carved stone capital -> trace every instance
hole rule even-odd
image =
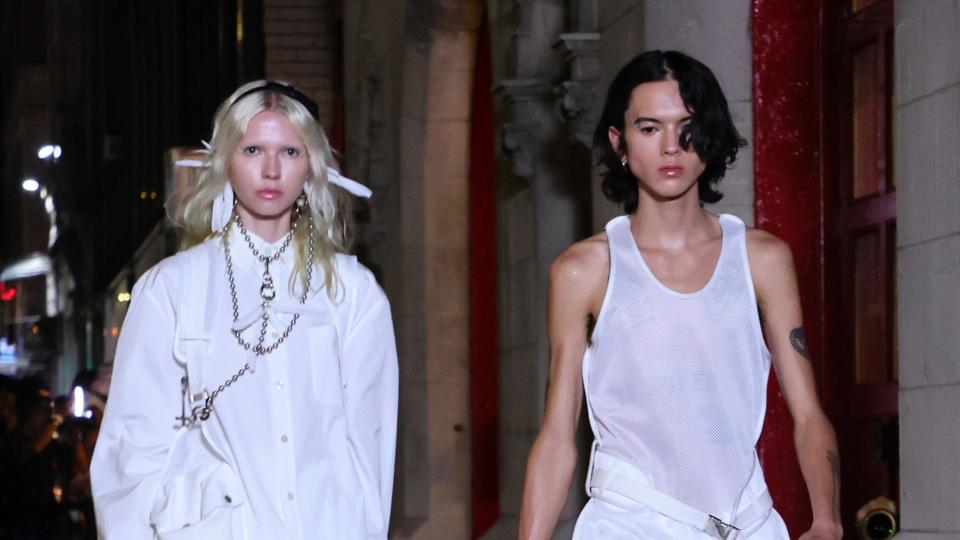
[[[554,47],[563,51],[564,59],[568,66],[569,79],[558,84],[555,90],[557,97],[557,106],[561,116],[568,126],[572,136],[587,147],[591,147],[593,130],[599,118],[600,95],[599,86],[600,71],[599,54],[600,33],[568,33],[561,35]]]
[[[502,97],[508,107],[514,108],[518,105],[521,106],[527,102],[534,101],[543,101],[551,99],[553,92],[552,85],[548,82],[541,79],[505,79],[498,82],[495,87],[494,92]]]
[[[515,176],[529,180],[535,174],[538,145],[539,147],[537,125],[544,109],[548,112],[555,97],[553,86],[547,82],[539,79],[508,79],[499,81],[494,90],[504,103],[506,116],[510,120],[501,126],[499,133],[501,150],[512,161],[512,172]]]
[[[500,146],[505,155],[509,157],[512,165],[511,171],[515,176],[529,180],[533,176],[535,169],[536,151],[531,126],[524,123],[505,123],[500,128]]]
[[[575,80],[599,80],[600,70],[599,53],[600,33],[565,33],[559,35],[559,40],[554,44],[554,48],[562,51],[565,60],[570,70],[570,79]]]

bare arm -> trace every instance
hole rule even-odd
[[[595,316],[602,301],[609,263],[606,242],[602,235],[574,245],[551,265],[548,316],[550,347],[550,368],[544,420],[528,458],[520,520],[519,538],[523,540],[548,539],[552,535],[567,494],[578,456],[575,444],[575,433],[582,406],[581,368],[583,355],[587,346],[587,325],[590,315]]]
[[[810,357],[806,344],[796,274],[790,249],[785,243],[766,233],[752,230],[748,237],[748,248],[753,277],[777,376],[795,426],[794,435],[798,458],[810,497],[813,513],[813,525],[801,539],[839,539],[842,534],[839,511],[840,468],[835,433],[818,400]]]

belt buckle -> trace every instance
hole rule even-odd
[[[733,540],[739,535],[740,529],[733,525],[725,522],[713,515],[708,515],[711,524],[714,525],[717,535],[724,540]]]

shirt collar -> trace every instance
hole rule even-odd
[[[258,273],[263,271],[264,263],[256,257],[236,224],[232,224],[228,234],[228,240],[230,244],[230,252],[234,265],[240,268],[255,268]],[[281,249],[286,238],[286,234],[274,243],[268,242],[251,231],[246,231],[253,245],[262,256],[271,256]],[[271,269],[281,267],[287,270],[291,270],[296,250],[295,240],[291,240],[290,244],[277,260],[270,262]]]

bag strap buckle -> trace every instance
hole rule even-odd
[[[179,421],[181,427],[186,427],[195,423],[198,419],[205,420],[209,417],[210,412],[208,391],[204,388],[201,393],[193,394],[190,393],[188,376],[181,377],[181,389],[182,395],[181,414],[174,419]]]

